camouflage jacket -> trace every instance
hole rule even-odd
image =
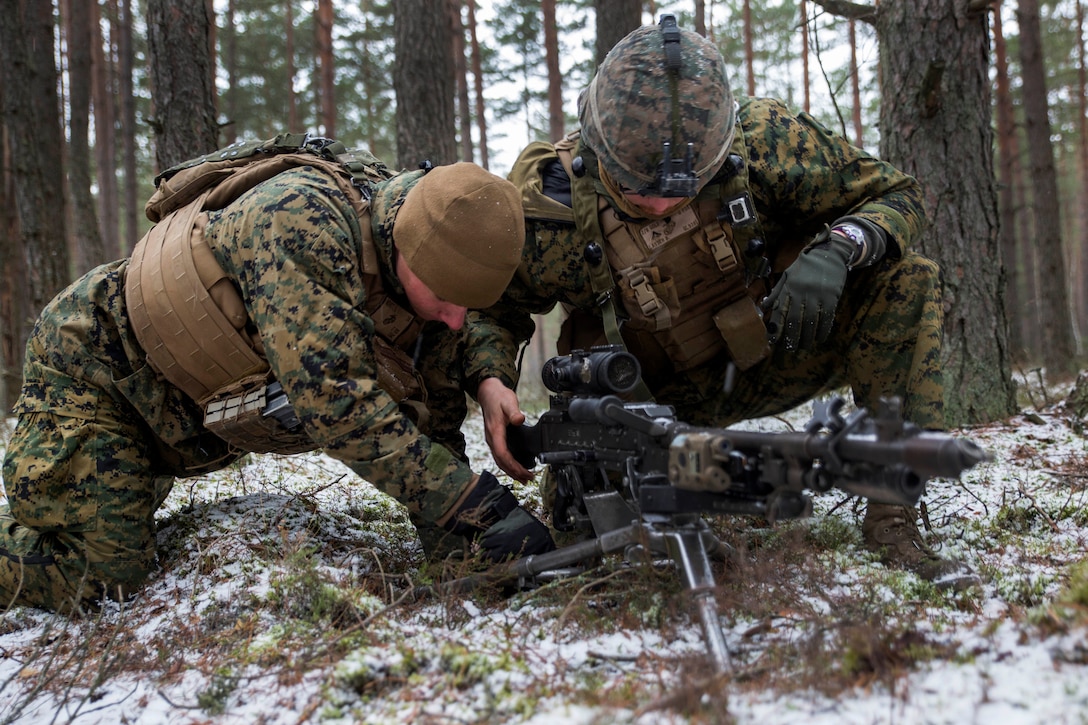
[[[366,297],[360,258],[360,220],[344,195],[324,174],[309,167],[287,171],[257,186],[221,210],[210,212],[206,235],[219,263],[238,287],[271,368],[314,443],[371,482],[389,482],[394,494],[399,482],[410,482],[416,491],[405,504],[432,521],[445,512],[472,476],[471,470],[449,449],[430,440],[404,415],[389,394],[378,385],[374,351],[374,323],[362,310]],[[93,386],[131,402],[163,444],[179,453],[193,472],[214,468],[214,460],[200,462],[195,450],[223,454],[222,447],[202,429],[202,410],[176,387],[156,378],[134,336],[122,292],[126,261],[93,269],[53,300],[40,317],[32,342],[43,364],[30,370],[17,410],[46,410],[85,418],[83,392]],[[403,298],[403,288],[391,272],[393,215],[419,172],[412,172],[375,185],[370,220],[386,293]]]
[[[380,460],[381,470],[374,473],[404,480],[424,480],[454,475],[466,481],[471,474],[442,447],[432,444],[402,413],[395,401],[379,385],[374,353],[374,323],[363,310],[367,293],[359,254],[360,221],[346,198],[321,172],[298,170],[283,173],[250,191],[230,206],[211,215],[206,233],[221,266],[237,284],[252,321],[259,332],[270,367],[312,439],[331,456],[356,465],[357,472],[373,481],[366,464]],[[393,273],[392,233],[394,213],[421,172],[412,172],[375,185],[370,218],[385,290],[403,300],[403,288]]]
[[[880,227],[887,235],[889,255],[898,255],[918,237],[925,223],[922,189],[913,178],[854,146],[806,114],[794,114],[777,100],[741,98],[737,121],[747,157],[747,187],[767,249],[765,253],[779,272],[784,266],[783,256],[795,253],[827,225],[848,214],[863,217]],[[517,350],[533,333],[531,315],[548,313],[556,304],[600,315],[583,255],[586,244],[594,240],[578,225],[572,213],[537,213],[526,203],[527,234],[521,265],[503,298],[495,307],[467,315],[468,349],[465,374],[471,391],[485,377],[498,377],[511,388],[517,381]],[[539,145],[530,145],[519,158],[509,176],[522,190],[524,199],[540,192],[542,170],[559,156],[540,153]],[[580,143],[574,154],[583,156],[588,176],[597,176],[596,162],[589,149]],[[725,187],[712,179],[699,196],[722,193]],[[596,177],[592,186],[597,195],[608,197],[604,187]],[[707,275],[721,274],[716,268],[707,268]],[[575,193],[589,185],[574,185]]]

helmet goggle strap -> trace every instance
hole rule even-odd
[[[679,78],[682,67],[682,61],[680,45],[681,36],[674,14],[663,14],[659,24],[662,31],[666,70],[668,74],[671,94],[671,141],[663,141],[663,155],[653,182],[639,189],[638,194],[649,196],[670,197],[695,197],[699,190],[699,177],[694,172],[694,144],[689,142],[682,158],[672,158],[673,145],[680,143],[681,127],[679,92]]]

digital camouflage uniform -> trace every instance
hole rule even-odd
[[[681,420],[714,427],[785,411],[823,393],[849,385],[857,404],[875,410],[881,397],[900,397],[905,417],[922,428],[943,428],[941,280],[937,264],[909,250],[925,226],[922,192],[916,180],[853,145],[806,114],[795,114],[774,99],[733,98],[723,57],[712,41],[677,26],[675,15],[664,14],[658,25],[634,29],[611,49],[579,98],[579,131],[554,144],[529,144],[508,176],[521,189],[528,227],[521,266],[499,304],[469,316],[466,376],[472,386],[494,377],[512,392],[517,382],[516,353],[534,332],[530,315],[547,313],[560,303],[567,313],[557,346],[560,353],[606,343],[622,344],[640,360],[644,379],[632,395],[674,406]],[[908,507],[868,504],[862,526],[863,542],[891,565],[911,569],[942,587],[973,586],[979,579],[963,564],[938,557],[924,542],[916,526],[917,513]],[[485,418],[510,417],[511,395],[489,382],[483,399]],[[500,448],[501,459],[509,466],[509,452]]]
[[[19,422],[8,446],[2,469],[8,505],[0,508],[0,608],[15,601],[63,610],[74,602],[129,595],[144,582],[155,565],[155,514],[176,479],[224,468],[241,454],[204,429],[202,409],[177,388],[156,376],[135,338],[125,303],[124,284],[128,259],[94,268],[56,297],[42,312],[27,347],[22,394],[16,407]],[[424,435],[377,383],[373,348],[374,322],[361,311],[367,296],[360,263],[360,221],[343,193],[320,171],[306,167],[285,172],[255,187],[220,211],[211,212],[206,235],[220,265],[237,284],[271,366],[314,444],[405,505],[416,524],[432,522],[451,509],[473,476],[464,458],[464,439],[459,429],[465,413],[459,362],[461,335],[436,322],[425,325],[419,365],[429,392],[431,436]],[[371,223],[386,292],[395,297],[404,292],[392,270],[392,226],[396,210],[421,172],[412,172],[374,186]]]
[[[657,400],[675,406],[681,419],[694,424],[724,426],[736,421],[783,412],[819,394],[848,384],[858,404],[873,408],[881,396],[900,395],[907,418],[926,428],[942,428],[943,385],[939,364],[942,324],[939,271],[933,262],[908,250],[924,225],[922,192],[914,179],[846,142],[806,114],[792,114],[782,103],[767,99],[739,99],[736,134],[746,147],[748,188],[774,271],[765,285],[769,289],[805,243],[846,213],[864,218],[881,228],[888,238],[887,254],[873,266],[850,272],[828,341],[809,350],[791,350],[777,345],[765,360],[738,372],[731,393],[722,387],[730,357],[725,351],[698,367],[678,373],[662,360],[643,360],[647,384]],[[467,376],[474,381],[497,376],[511,388],[517,383],[516,351],[533,331],[530,315],[547,313],[557,304],[599,319],[600,312],[583,257],[590,235],[571,222],[535,219],[527,208],[527,232],[521,267],[500,303],[487,311],[470,313]],[[516,166],[510,175],[524,190],[541,188],[540,174],[559,157],[537,151],[530,168]],[[582,157],[592,184],[574,184],[575,193],[586,188],[607,197],[592,151],[581,142],[573,153]],[[576,347],[604,341],[595,325],[587,335],[575,335]],[[712,180],[694,201],[721,193],[722,187]],[[719,269],[708,265],[705,275],[720,275]]]

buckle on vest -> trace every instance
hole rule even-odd
[[[299,151],[313,150],[319,153],[335,141],[327,137],[314,135],[306,131],[298,147]]]
[[[644,316],[655,321],[656,329],[665,329],[671,325],[671,314],[665,304],[652,289],[650,279],[642,268],[633,268],[623,272],[634,295],[635,301]]]
[[[740,265],[728,234],[719,224],[714,223],[703,228],[708,246],[720,271],[727,275],[734,274]]]

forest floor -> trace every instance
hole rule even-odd
[[[985,583],[963,592],[944,592],[911,574],[886,568],[861,545],[859,502],[836,491],[816,497],[814,517],[773,525],[740,516],[710,522],[736,555],[715,567],[720,618],[731,660],[729,673],[716,674],[675,570],[610,565],[511,595],[484,589],[465,596],[411,597],[414,586],[433,576],[402,508],[325,455],[253,456],[215,475],[179,481],[158,517],[159,571],[136,599],[79,619],[18,606],[0,614],[0,723],[534,723],[855,723],[1088,723],[1088,451],[1083,422],[1062,405],[1060,394],[1026,382],[1023,412],[1003,422],[952,432],[973,439],[995,456],[957,480],[932,480],[926,496],[927,539],[944,555],[969,563]],[[465,425],[475,469],[491,467],[478,414]],[[780,431],[807,420],[807,410],[745,426]],[[519,497],[539,507],[536,487],[515,485]]]

